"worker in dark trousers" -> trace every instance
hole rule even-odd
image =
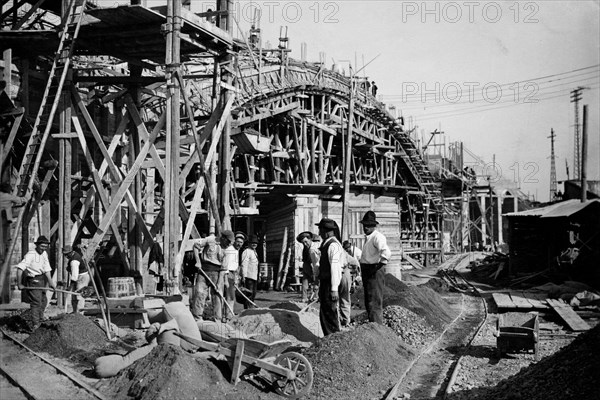
[[[338,307],[339,296],[338,291],[342,276],[343,262],[343,249],[340,243],[335,236],[334,231],[336,225],[334,221],[324,217],[317,225],[319,230],[319,235],[324,239],[320,249],[321,253],[319,267],[319,276],[320,282],[319,289],[320,311],[320,322],[324,335],[328,335],[340,331],[340,325]]]
[[[46,286],[47,282],[54,291],[56,286],[51,277],[52,270],[49,261],[47,251],[50,245],[50,241],[44,236],[40,236],[34,243],[36,248],[28,252],[23,259],[17,266],[17,276],[18,288],[22,291],[25,287],[32,288],[27,290],[26,297],[30,305],[31,311],[31,331],[36,330],[41,324],[44,318],[44,312],[47,305]]]
[[[383,301],[384,275],[383,266],[387,265],[391,256],[391,252],[387,244],[387,240],[383,234],[376,230],[377,222],[375,213],[372,211],[367,211],[360,222],[363,226],[363,231],[366,236],[366,241],[363,247],[360,262],[362,279],[364,288],[365,304],[368,316],[370,322],[375,322],[383,324]]]

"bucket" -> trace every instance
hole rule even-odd
[[[120,277],[116,278],[108,278],[108,297],[115,298],[134,296],[136,295],[134,279],[133,277]]]

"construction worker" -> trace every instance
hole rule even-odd
[[[196,265],[196,269],[201,269],[205,273],[196,272],[194,279],[194,286],[190,303],[190,309],[193,316],[197,319],[202,319],[205,307],[205,303],[209,296],[209,290],[212,302],[213,310],[213,318],[217,321],[222,321],[222,298],[224,287],[220,272],[222,267],[223,251],[215,236],[211,234],[207,237],[197,239],[190,241],[190,245],[193,245],[194,251],[198,251],[201,265]],[[210,280],[215,287],[214,287],[207,281]]]
[[[346,240],[342,244],[345,251],[346,251],[348,260],[347,260],[352,280],[351,285],[350,293],[353,293],[355,288],[355,284],[361,281],[361,274],[360,263],[359,261],[363,252],[356,246],[352,245],[350,241]]]
[[[46,287],[46,281],[54,291],[56,286],[51,277],[51,268],[46,250],[49,248],[50,242],[46,237],[42,235],[34,243],[36,248],[27,252],[24,258],[17,266],[17,276],[18,288],[23,291],[25,287],[33,289],[26,290],[25,297],[31,308],[31,331],[36,330],[41,324],[47,304]]]
[[[221,247],[223,250],[223,258],[220,272],[223,283],[225,300],[229,305],[231,307],[225,307],[224,312],[223,322],[227,322],[234,316],[231,310],[233,310],[235,302],[235,287],[238,280],[239,258],[239,253],[233,245],[235,240],[235,236],[233,232],[229,230],[221,231],[220,242]]]
[[[81,255],[75,251],[71,245],[66,245],[63,249],[63,253],[67,258],[67,270],[70,276],[69,290],[77,293],[83,288],[88,286],[90,282],[90,275]],[[85,300],[81,294],[71,296],[71,301],[74,314],[81,313],[85,305]]]
[[[387,241],[384,235],[376,230],[377,222],[375,213],[372,211],[367,211],[360,222],[363,226],[363,231],[366,236],[366,241],[363,247],[360,262],[361,272],[364,290],[365,304],[368,316],[370,322],[375,322],[383,324],[383,304],[384,272],[380,269],[388,263],[391,256],[391,252],[387,244]]]
[[[313,233],[306,231],[299,234],[296,239],[300,243],[302,244],[302,294],[301,301],[304,302],[309,301],[308,291],[310,285],[314,285],[315,281],[315,276],[314,274],[315,270],[314,266],[320,256],[317,243],[313,241]],[[311,292],[310,298],[313,297]]]
[[[340,331],[340,325],[338,307],[338,303],[339,297],[338,290],[342,276],[343,260],[343,248],[335,236],[334,232],[336,225],[334,221],[328,218],[323,218],[317,225],[319,229],[319,235],[324,239],[320,249],[319,273],[320,283],[319,289],[320,311],[320,322],[324,335],[328,335]]]
[[[257,253],[258,239],[257,235],[251,235],[249,241],[249,247],[244,250],[241,257],[242,260],[241,265],[241,271],[240,280],[249,293],[248,298],[253,301],[255,298],[257,289],[258,271],[258,266],[259,262]],[[247,309],[253,307],[247,300],[244,304],[244,308]]]

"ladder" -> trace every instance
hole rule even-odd
[[[36,174],[41,162],[43,150],[45,146],[60,99],[60,95],[67,75],[76,38],[78,34],[85,6],[87,0],[72,0],[65,20],[58,49],[55,56],[49,77],[31,135],[28,141],[17,179],[14,194],[23,197],[29,197],[36,180]],[[14,237],[6,254],[0,277],[0,288],[3,287],[6,276],[6,272],[10,266],[11,259],[24,218],[26,207],[22,207],[14,227]]]
[[[235,180],[234,174],[232,169],[230,169],[230,184],[231,200],[233,204],[233,210],[235,215],[239,215],[240,213],[240,206],[239,199],[237,195],[236,185]]]
[[[23,197],[32,190],[35,179],[35,175],[41,161],[43,151],[51,129],[53,120],[59,105],[60,97],[72,57],[75,40],[78,35],[86,0],[72,0],[62,31],[60,43],[53,62],[48,81],[34,125],[32,132],[26,147],[24,157],[20,168],[16,186],[16,194]]]

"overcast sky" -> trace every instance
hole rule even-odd
[[[408,122],[411,117],[419,133],[443,130],[446,142],[461,141],[472,151],[491,164],[493,156],[503,178],[513,180],[525,193],[536,194],[539,200],[547,202],[550,176],[550,128],[556,132],[557,180],[566,179],[565,158],[573,178],[574,127],[574,106],[570,101],[570,91],[579,86],[584,86],[581,104],[588,104],[589,121],[588,179],[600,179],[599,89],[600,51],[599,1],[468,1],[448,2],[343,0],[339,1],[236,1],[236,19],[244,31],[248,30],[255,8],[262,11],[261,25],[264,41],[277,47],[280,26],[287,26],[293,57],[300,58],[300,43],[307,43],[309,61],[319,61],[319,52],[326,53],[328,67],[335,61],[347,69],[348,61],[355,69],[376,58],[364,71],[368,77],[376,82],[383,102],[395,105]],[[199,12],[214,6],[212,1],[192,2],[192,11]]]

